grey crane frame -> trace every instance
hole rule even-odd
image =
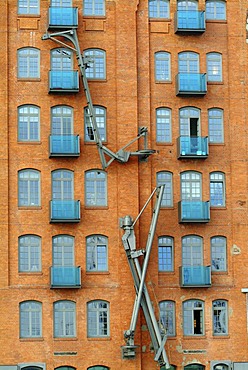
[[[135,357],[135,351],[137,346],[134,343],[134,338],[140,306],[142,307],[151,339],[155,354],[154,360],[158,362],[160,366],[164,366],[168,369],[170,367],[167,355],[164,347],[166,342],[167,336],[163,329],[162,330],[156,319],[145,281],[149,260],[151,250],[157,223],[161,204],[165,185],[155,188],[134,222],[130,216],[126,216],[120,219],[120,226],[125,232],[122,238],[123,245],[126,253],[127,258],[134,282],[136,293],[130,325],[129,329],[125,331],[124,336],[127,345],[122,346],[122,352],[123,358],[130,358]],[[136,250],[136,240],[134,230],[134,226],[155,193],[157,194],[156,203],[154,208],[145,250]],[[139,256],[144,256],[142,267],[139,262]]]
[[[83,56],[81,52],[77,35],[76,29],[73,29],[61,31],[53,33],[46,32],[42,37],[42,40],[52,40],[76,53],[76,56],[86,97],[88,110],[89,110],[89,116],[92,130],[99,154],[101,163],[104,170],[115,160],[121,163],[125,163],[129,161],[130,156],[138,156],[141,161],[145,161],[150,155],[156,152],[155,150],[147,148],[147,127],[140,127],[137,137],[132,140],[119,150],[115,153],[103,145],[99,132],[96,119],[92,101],[87,79],[86,74],[86,70],[89,64],[89,60]],[[125,149],[136,141],[142,137],[144,138],[144,149],[133,152],[126,151]],[[73,47],[61,40],[61,37],[72,43],[75,46]],[[110,159],[107,160],[107,155]]]

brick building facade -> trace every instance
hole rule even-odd
[[[0,326],[1,370],[32,369],[150,370],[159,368],[144,315],[140,310],[135,334],[136,354],[133,358],[124,358],[121,349],[125,344],[123,333],[129,328],[135,297],[134,285],[122,243],[123,232],[119,224],[119,219],[129,214],[135,219],[156,186],[166,183],[146,276],[146,284],[157,319],[167,332],[165,349],[173,370],[248,370],[247,329],[247,187],[247,81],[247,0],[178,1],[174,0],[84,0],[1,0],[0,8],[1,68],[0,72],[2,85],[0,96],[1,113],[0,224],[1,241],[0,246]],[[155,151],[145,161],[132,154],[124,163],[117,159],[104,168],[92,135],[85,91],[80,75],[75,52],[63,37],[46,38],[47,33],[62,32],[61,23],[68,30],[67,16],[74,19],[81,52],[88,61],[86,74],[102,143],[114,154],[138,136],[141,127],[147,127],[147,146]],[[138,249],[145,249],[155,202],[153,197],[134,227]],[[142,137],[130,145],[130,151],[143,153],[144,141]]]

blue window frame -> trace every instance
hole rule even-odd
[[[162,236],[158,238],[158,261],[159,271],[162,272],[169,272],[174,270],[174,261],[173,238],[168,236]]]

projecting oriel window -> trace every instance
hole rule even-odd
[[[222,80],[222,55],[219,53],[212,52],[207,54],[207,78],[208,82],[221,82]]]
[[[36,15],[40,13],[40,1],[38,0],[18,0],[18,14],[29,15]]]
[[[225,177],[224,173],[220,172],[214,172],[210,173],[210,203],[211,207],[225,207]]]
[[[155,53],[155,80],[158,81],[162,82],[169,81],[171,80],[171,76],[170,57],[170,53],[164,51],[160,51]]]
[[[226,2],[221,0],[207,0],[206,3],[206,20],[226,20]]]
[[[227,271],[227,261],[226,242],[226,238],[222,236],[215,236],[211,238],[211,259],[212,263],[211,265],[212,271],[220,272],[225,271]]]
[[[34,105],[24,105],[19,107],[18,108],[18,141],[28,142],[32,142],[39,141],[40,139],[40,108]]]
[[[105,0],[83,0],[83,15],[88,16],[104,16],[105,14]]]
[[[87,329],[88,337],[107,337],[110,335],[109,324],[109,303],[105,301],[100,300],[96,300],[94,301],[88,302],[87,307]]]
[[[36,48],[26,47],[27,48],[22,48],[18,50],[18,72],[17,74],[18,78],[29,79],[36,79],[40,77],[40,50]]]
[[[93,206],[100,207],[107,206],[107,175],[104,171],[98,170],[90,170],[85,173],[85,205],[88,206]]]
[[[65,300],[66,301],[59,301],[54,303],[54,337],[75,337],[76,335],[76,306],[74,302]]]
[[[174,256],[173,245],[173,238],[171,237],[166,236],[162,236],[158,238],[158,268],[160,272],[166,272],[173,271],[174,269],[174,264],[173,260]]]
[[[167,108],[157,108],[156,111],[156,142],[162,144],[171,143],[172,139],[171,126],[171,109]]]
[[[93,106],[96,122],[98,129],[99,134],[102,141],[106,141],[106,108],[99,106]],[[84,108],[84,112],[85,132],[85,140],[86,142],[90,142],[94,141],[94,134],[90,116],[88,108],[86,108],[88,107]]]
[[[164,190],[163,196],[161,204],[161,207],[165,208],[168,207],[173,207],[173,195],[172,176],[172,172],[162,171],[157,173],[157,177],[156,182],[157,182],[157,186],[165,185]]]
[[[39,236],[33,235],[24,235],[19,237],[18,241],[19,253],[19,272],[37,272],[41,271],[41,239]]]
[[[227,317],[228,319],[227,310],[227,301],[223,300],[217,300],[213,301],[213,334],[217,336],[226,335],[228,334],[228,322]]]
[[[88,59],[88,67],[86,70],[86,75],[88,79],[96,79],[105,80],[106,78],[106,53],[104,50],[98,49],[88,49],[84,51],[84,57]]]
[[[170,6],[169,0],[149,0],[149,17],[152,18],[168,19],[170,15],[170,9],[169,4]]]
[[[88,236],[86,239],[86,249],[87,259],[86,257],[87,271],[90,272],[95,272],[99,271],[100,272],[107,271],[108,269],[108,258],[107,251],[108,241],[107,237],[106,237],[102,235],[91,235],[93,236]]]
[[[209,142],[212,144],[219,144],[224,143],[224,139],[223,120],[223,110],[219,108],[212,108],[208,110],[208,117],[209,137]]]
[[[42,305],[40,302],[34,301],[27,301],[20,303],[20,337],[23,338],[34,338],[41,337],[42,335]]]
[[[197,335],[203,335],[204,333],[204,302],[199,300],[188,300],[183,303],[183,327],[184,335],[190,335],[188,336]]]
[[[175,302],[169,300],[167,301],[161,301],[159,304],[160,319],[160,323],[168,336],[175,336]]]
[[[36,170],[28,169],[24,170],[20,170],[18,174],[18,206],[24,206],[31,207],[40,206],[40,172]]]

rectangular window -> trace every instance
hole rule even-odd
[[[18,14],[21,14],[36,15],[40,13],[40,7],[39,0],[18,0]]]
[[[83,3],[83,15],[88,16],[104,16],[105,14],[105,0],[84,0]]]

